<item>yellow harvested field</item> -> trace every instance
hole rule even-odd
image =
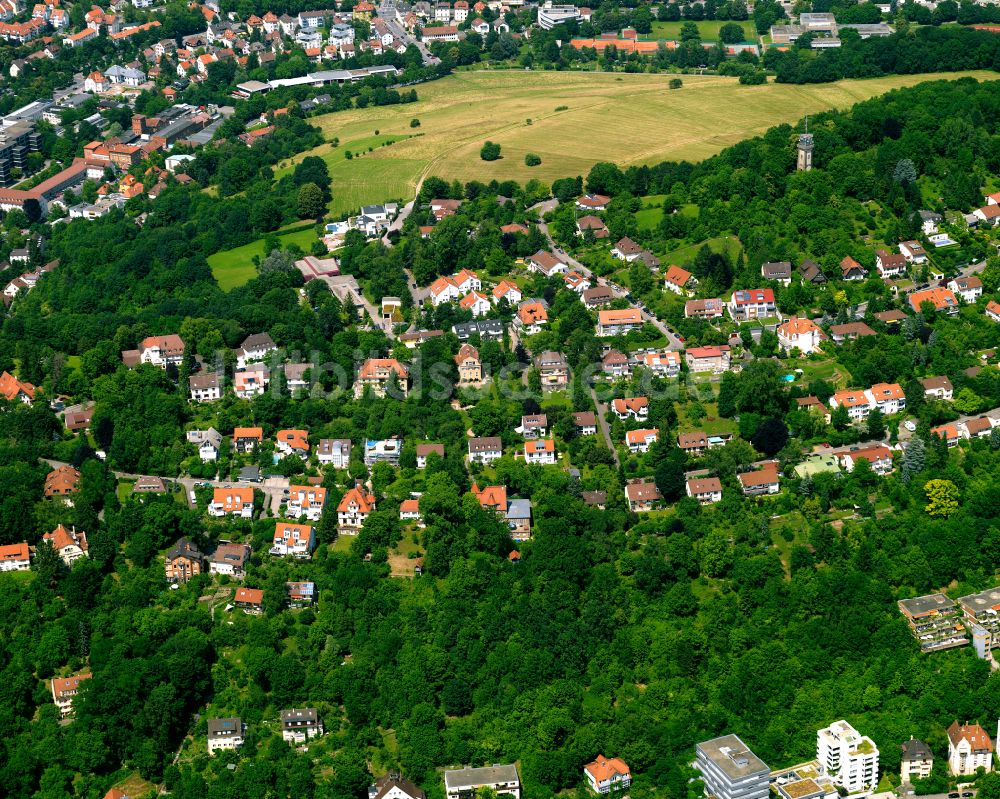
[[[830,84],[741,86],[735,78],[683,76],[683,89],[669,90],[670,75],[583,72],[466,71],[417,87],[418,103],[350,110],[314,118],[329,140],[339,137],[340,147],[324,145],[279,165],[279,173],[306,155],[320,155],[329,162],[333,185],[332,212],[343,213],[364,204],[412,196],[420,179],[432,174],[451,180],[545,180],[587,173],[593,162],[607,160],[624,165],[657,163],[666,160],[702,160],[737,142],[783,122],[795,122],[806,114],[848,106],[891,90],[930,80],[967,76],[996,81],[996,73],[986,71],[849,80]],[[486,139],[502,144],[502,159],[492,162],[481,161],[479,151]],[[529,169],[523,161],[527,153],[539,154],[543,164]],[[377,146],[391,136],[399,138],[391,145]],[[409,127],[412,118],[421,120],[418,128]],[[353,160],[344,156],[354,145]]]

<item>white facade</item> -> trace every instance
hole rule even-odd
[[[878,749],[870,738],[862,735],[845,720],[840,720],[817,732],[817,757],[821,770],[832,778],[836,784],[842,786],[851,794],[873,792],[877,786],[879,773],[879,754]]]

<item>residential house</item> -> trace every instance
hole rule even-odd
[[[527,266],[532,271],[539,272],[547,276],[551,276],[563,273],[567,271],[567,265],[550,252],[541,250],[526,259]]]
[[[923,742],[911,736],[910,740],[905,742],[901,746],[901,782],[911,784],[916,779],[925,779],[930,777],[933,765],[933,754],[929,746]]]
[[[276,432],[275,441],[276,449],[279,454],[283,456],[288,455],[295,455],[304,460],[308,458],[310,449],[308,438],[308,431],[297,429],[285,429]]]
[[[696,478],[688,479],[686,483],[686,492],[688,496],[694,498],[702,505],[714,504],[722,500],[722,488],[721,481],[716,477],[702,477]]]
[[[761,269],[761,275],[766,281],[778,282],[785,286],[790,285],[791,281],[792,264],[788,261],[782,261],[778,262],[770,262],[762,264]]]
[[[223,542],[218,545],[209,562],[209,574],[218,575],[226,575],[236,580],[242,580],[245,574],[245,566],[251,555],[251,547],[247,544]]]
[[[288,501],[285,510],[284,515],[289,518],[298,518],[304,515],[307,520],[315,522],[320,519],[325,505],[326,497],[326,488],[319,486],[305,486],[291,485],[289,489]]]
[[[617,242],[611,251],[611,255],[615,258],[629,263],[638,259],[644,250],[641,246],[628,237],[624,237]]]
[[[162,336],[151,336],[144,339],[140,344],[138,350],[138,363],[149,364],[165,369],[168,365],[179,366],[183,360],[185,349],[184,341],[177,335],[172,335]]]
[[[389,774],[378,779],[368,790],[368,799],[426,799],[425,792],[409,781],[396,774]]]
[[[580,273],[574,270],[567,272],[563,275],[564,282],[569,289],[580,295],[585,291],[591,287],[591,283],[589,279],[585,277]]]
[[[459,303],[460,308],[471,312],[474,318],[487,315],[490,311],[492,306],[490,302],[485,295],[477,291],[470,291]]]
[[[577,435],[585,436],[586,435],[595,435],[597,432],[597,418],[595,412],[575,412],[573,416]]]
[[[190,400],[198,402],[207,402],[220,400],[222,395],[220,376],[214,372],[205,372],[189,376],[189,382]]]
[[[849,794],[872,793],[877,786],[879,775],[879,752],[873,741],[868,736],[862,736],[853,726],[842,720],[833,723],[827,728],[819,730],[817,734],[817,758],[821,772],[826,774]]]
[[[525,462],[530,465],[554,465],[557,461],[557,454],[555,446],[555,442],[551,439],[542,439],[540,440],[530,440],[525,442],[524,447],[524,454]]]
[[[223,437],[213,426],[206,430],[191,430],[187,432],[186,437],[189,443],[195,444],[198,448],[199,456],[202,462],[209,462],[217,460],[221,451]]]
[[[64,465],[56,468],[46,476],[42,495],[47,499],[62,497],[68,505],[73,505],[70,496],[75,493],[78,489],[81,476],[79,471],[68,465]]]
[[[988,437],[991,433],[993,424],[988,416],[973,418],[959,424],[960,429],[964,428],[966,436],[970,439]]]
[[[521,419],[521,424],[519,429],[525,439],[543,438],[547,435],[548,423],[546,414],[537,414],[535,415],[524,415]]]
[[[942,219],[941,215],[928,210],[919,210],[918,214],[921,220],[922,231],[927,237],[938,233],[938,226]]]
[[[919,241],[910,241],[902,242],[897,246],[900,252],[908,263],[920,265],[927,262],[928,258],[926,251]]]
[[[606,210],[612,199],[608,196],[596,194],[587,194],[577,199],[576,204],[576,208],[581,211],[602,211]]]
[[[343,533],[350,534],[357,534],[364,524],[368,516],[375,508],[375,496],[367,490],[360,481],[356,481],[355,486],[346,492],[338,506],[338,526]]]
[[[230,718],[208,719],[207,724],[207,741],[208,753],[211,755],[220,750],[236,750],[243,746],[245,734],[245,728],[239,716]]]
[[[702,454],[709,446],[707,434],[702,431],[696,431],[692,432],[678,434],[678,447],[687,454],[697,456]]]
[[[7,371],[4,371],[0,376],[0,395],[9,402],[19,401],[30,406],[36,394],[36,388],[33,384],[19,380]]]
[[[262,363],[253,363],[234,373],[233,378],[233,389],[236,396],[242,399],[250,399],[264,393],[270,383],[270,370],[268,366]]]
[[[642,327],[644,323],[640,309],[635,308],[630,308],[621,310],[598,310],[597,335],[603,337],[622,335]]]
[[[953,399],[953,387],[951,382],[947,376],[935,376],[921,379],[920,382],[924,389],[925,397],[929,399],[944,400],[949,401]]]
[[[224,488],[220,487],[214,489],[212,502],[207,506],[208,514],[214,517],[235,516],[242,518],[252,518],[254,508],[253,487],[238,487]]]
[[[315,583],[311,582],[286,582],[285,586],[290,608],[298,608],[312,605],[315,601],[316,593]]]
[[[671,265],[667,270],[664,279],[664,289],[671,292],[682,296],[689,295],[691,287],[696,283],[691,273],[675,265]]]
[[[56,553],[67,567],[71,567],[75,561],[88,556],[89,548],[85,531],[77,531],[74,526],[68,530],[64,525],[60,524],[50,533],[45,533],[42,537],[42,541],[48,541]]]
[[[445,453],[443,444],[430,443],[416,445],[416,465],[418,469],[422,469],[426,467],[428,457],[432,454],[436,454],[439,458],[443,459]]]
[[[658,377],[677,377],[681,370],[681,357],[680,353],[668,350],[663,351],[646,351],[637,355],[637,361],[639,365],[649,370]]]
[[[630,512],[646,512],[651,511],[662,505],[663,501],[662,495],[652,480],[646,480],[639,478],[629,481],[624,489]]]
[[[363,395],[366,388],[370,388],[375,396],[384,397],[390,391],[390,387],[394,382],[404,399],[407,394],[409,373],[408,368],[397,360],[392,358],[369,358],[362,364],[355,382],[355,397],[359,398]]]
[[[301,559],[309,559],[316,545],[315,530],[311,525],[285,522],[277,522],[275,528],[272,539],[272,545],[269,550],[269,554],[276,556],[290,556]]]
[[[690,300],[685,303],[685,318],[714,319],[722,318],[728,305],[719,298],[704,299]]]
[[[803,282],[818,285],[826,283],[826,277],[820,266],[810,259],[806,259],[799,265],[798,270]]]
[[[469,799],[477,795],[481,787],[492,790],[501,798],[521,799],[521,788],[516,765],[505,765],[495,764],[491,767],[477,768],[465,768],[457,770],[448,770],[444,771],[445,799]]]
[[[648,452],[651,445],[658,441],[658,430],[654,429],[638,429],[626,431],[625,443],[631,453],[643,453]]]
[[[569,368],[567,360],[561,352],[545,351],[534,358],[534,365],[540,372],[543,390],[554,390],[564,388],[568,385],[569,377]]]
[[[589,234],[593,239],[604,239],[609,237],[610,233],[603,220],[597,216],[587,215],[577,219],[576,223],[578,235],[585,237]]]
[[[463,343],[454,359],[457,367],[460,384],[478,383],[482,381],[482,363],[478,349],[468,343]]]
[[[896,383],[878,383],[870,387],[866,393],[870,399],[873,406],[878,408],[884,415],[890,415],[905,410],[905,394],[901,386]]]
[[[73,700],[79,693],[82,683],[92,678],[92,673],[86,672],[65,678],[53,678],[51,682],[51,690],[53,701],[59,709],[61,716],[65,718],[73,713]]]
[[[548,318],[546,306],[542,301],[532,299],[520,303],[518,307],[514,325],[526,335],[534,335],[541,331],[542,327],[548,323]]]
[[[763,289],[739,290],[734,292],[727,306],[732,319],[738,322],[767,317],[776,315],[777,311],[773,290],[769,288]]]
[[[284,374],[286,387],[290,394],[296,397],[305,396],[310,386],[310,380],[312,373],[313,365],[309,363],[284,363],[281,368]],[[389,298],[383,298],[383,303],[384,301]]]
[[[468,445],[468,457],[470,462],[486,464],[498,459],[502,456],[502,441],[500,437],[482,437],[478,438],[470,438]]]
[[[890,253],[883,249],[876,250],[876,267],[880,277],[884,279],[896,278],[905,276],[907,271],[907,260],[901,253]]]
[[[830,415],[829,411],[826,406],[816,396],[810,395],[811,396],[796,398],[796,410],[804,410],[810,412],[818,412],[824,419],[826,423],[829,423]]]
[[[616,298],[613,292],[608,286],[595,286],[584,290],[581,296],[584,303],[591,310],[598,308],[611,303]]]
[[[689,372],[707,372],[720,373],[730,370],[730,347],[726,345],[713,346],[696,347],[687,349],[685,353],[685,358]]]
[[[944,439],[947,447],[951,448],[957,445],[963,436],[958,424],[944,424],[930,429],[930,433]]]
[[[981,222],[995,228],[1000,223],[1000,205],[990,204],[973,211],[973,215]]]
[[[851,422],[857,422],[866,419],[874,405],[870,396],[863,390],[852,389],[835,392],[829,401],[830,406],[835,409],[842,406],[846,408]]]
[[[419,508],[419,499],[410,498],[404,500],[400,503],[399,518],[402,521],[414,521],[418,522],[418,526],[423,527],[422,520],[422,515]]]
[[[602,510],[606,510],[607,495],[607,491],[584,491],[581,495],[584,502],[588,507],[593,507]]]
[[[777,327],[777,334],[779,345],[785,353],[797,348],[804,356],[819,351],[821,342],[827,337],[811,319],[800,317],[791,317]]]
[[[502,280],[491,292],[494,302],[498,304],[505,299],[510,306],[514,306],[521,302],[522,297],[522,293],[517,285],[507,280]]]
[[[264,594],[263,590],[243,587],[237,587],[234,597],[234,603],[236,607],[242,610],[249,615],[261,615],[263,612],[263,600]]]
[[[403,443],[397,436],[382,440],[369,440],[365,441],[364,462],[369,467],[379,462],[384,462],[396,467],[399,463]]]
[[[947,730],[949,742],[948,764],[950,774],[958,776],[973,776],[980,767],[988,772],[993,770],[993,743],[988,733],[977,723],[960,724],[956,719]]]
[[[625,421],[631,418],[637,421],[643,421],[648,418],[649,408],[649,401],[647,397],[632,397],[630,398],[616,398],[612,400],[612,410],[620,420]]]
[[[967,277],[957,277],[951,280],[947,285],[948,288],[967,303],[974,304],[983,293],[983,284],[981,279],[977,275],[972,275]]]
[[[1000,304],[990,299],[985,308],[985,315],[994,322],[1000,322]]]
[[[593,793],[602,794],[627,790],[631,783],[631,774],[628,765],[619,758],[606,758],[600,753],[594,761],[584,766],[584,774]]]
[[[351,455],[352,445],[351,439],[321,439],[317,448],[317,458],[320,464],[338,469],[348,469]]]
[[[901,323],[907,318],[907,314],[902,311],[895,309],[874,313],[873,317],[884,324],[888,327],[892,327]]]
[[[232,445],[236,452],[243,454],[254,452],[263,442],[263,429],[260,427],[238,427],[234,428],[231,440]]]
[[[852,471],[859,460],[867,460],[874,472],[880,475],[885,475],[892,471],[892,454],[888,447],[883,445],[875,445],[842,453],[840,457],[843,466],[848,472]]]
[[[476,497],[482,508],[491,510],[501,513],[506,513],[508,506],[506,491],[505,487],[501,485],[491,486],[485,486],[481,490],[474,481],[470,492]]]
[[[281,724],[283,740],[291,744],[303,744],[324,734],[324,726],[318,715],[318,711],[314,708],[281,710]]]
[[[830,335],[832,340],[835,344],[839,345],[847,341],[852,341],[865,336],[873,336],[877,335],[876,331],[863,322],[852,322],[842,324],[832,325],[830,328]]]
[[[845,281],[859,281],[867,278],[867,270],[858,262],[850,256],[845,256],[840,263],[841,275],[841,279]]]
[[[631,365],[628,357],[619,351],[614,349],[610,349],[602,356],[602,370],[605,375],[612,379],[616,379],[629,376],[631,373]]]
[[[759,468],[737,474],[737,478],[741,485],[744,496],[750,496],[768,494],[777,494],[780,489],[780,476],[777,463],[772,460],[763,464]]]
[[[530,540],[532,532],[532,505],[529,499],[512,499],[508,504],[505,514],[505,518],[511,538],[517,541]]]
[[[168,582],[173,583],[186,583],[189,579],[202,573],[204,568],[204,556],[194,543],[183,536],[165,555],[165,575]]]
[[[936,311],[943,311],[949,315],[955,315],[959,309],[958,299],[950,288],[933,287],[914,292],[909,295],[909,302],[914,312],[921,312],[921,306],[926,302],[931,303]],[[996,206],[999,211],[1000,206]]]
[[[0,546],[0,573],[12,571],[25,571],[30,569],[30,549],[26,542]]]

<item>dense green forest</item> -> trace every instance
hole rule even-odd
[[[179,332],[193,352],[207,357],[265,329],[286,350],[313,354],[353,374],[358,354],[396,354],[420,370],[451,359],[458,340],[442,335],[413,352],[355,324],[356,314],[315,280],[304,288],[297,270],[265,267],[244,287],[222,292],[205,257],[272,231],[302,182],[324,181],[315,164],[273,186],[265,161],[248,171],[239,199],[216,199],[195,188],[171,186],[152,204],[141,228],[123,214],[54,226],[46,255],[61,265],[11,308],[0,330],[0,365],[54,395],[97,400],[90,439],[69,437],[45,403],[1,409],[0,543],[37,542],[60,521],[87,530],[91,554],[67,571],[44,545],[30,573],[0,574],[0,720],[0,784],[9,795],[50,799],[97,797],[129,773],[163,784],[179,799],[286,796],[344,799],[361,795],[373,771],[399,767],[436,797],[441,795],[439,766],[518,761],[530,799],[579,790],[582,766],[598,752],[623,757],[636,777],[631,796],[688,799],[694,743],[722,732],[735,731],[775,768],[812,757],[816,730],[843,716],[880,745],[884,775],[897,770],[899,743],[916,734],[943,754],[945,729],[955,718],[991,724],[1000,714],[1000,680],[968,650],[922,656],[895,604],[898,598],[945,587],[955,595],[992,586],[1000,561],[1000,440],[980,440],[950,451],[930,440],[923,458],[883,479],[860,467],[847,477],[786,478],[774,499],[745,499],[732,489],[711,509],[686,498],[648,518],[629,513],[621,490],[626,478],[644,472],[666,486],[675,476],[678,415],[696,404],[687,393],[652,410],[665,442],[617,471],[605,452],[582,452],[583,478],[503,458],[489,474],[534,504],[534,536],[515,565],[505,527],[476,503],[462,461],[467,416],[425,393],[398,400],[261,396],[249,402],[227,398],[210,412],[220,431],[244,424],[307,428],[314,437],[405,438],[443,442],[448,456],[419,475],[407,457],[398,473],[385,466],[322,478],[336,498],[352,477],[369,475],[380,504],[359,537],[345,546],[330,523],[319,523],[320,547],[311,563],[289,563],[265,554],[275,520],[212,522],[172,498],[123,499],[108,468],[175,476],[186,456],[182,430],[206,416],[186,401],[187,370],[124,369],[119,354],[146,335]],[[928,84],[813,119],[817,169],[794,173],[794,129],[783,125],[702,163],[619,169],[608,164],[552,187],[568,201],[581,186],[613,195],[608,225],[622,236],[635,225],[636,198],[661,193],[668,211],[696,204],[696,214],[665,214],[654,230],[634,235],[656,248],[734,232],[743,246],[736,258],[708,252],[693,259],[707,288],[757,285],[763,260],[814,258],[827,265],[850,253],[871,262],[858,230],[882,241],[909,232],[929,182],[943,205],[964,210],[978,203],[1000,166],[1000,100],[993,86],[967,81]],[[430,182],[424,193],[465,197],[461,211],[423,240],[413,219],[394,248],[350,238],[341,263],[376,296],[406,292],[404,265],[423,281],[465,266],[499,274],[539,244],[537,230],[518,240],[499,232],[545,192],[539,187]],[[855,384],[944,373],[974,394],[974,411],[1000,405],[1000,383],[993,368],[963,378],[977,349],[998,344],[997,335],[971,306],[952,319],[932,316],[837,350],[836,361]],[[217,588],[206,575],[167,591],[160,555],[182,535],[208,548],[221,539],[243,538],[255,545],[245,584],[266,591],[263,617],[209,611],[199,599]],[[711,398],[763,453],[765,419],[784,420],[805,442],[828,431],[806,432],[772,363],[763,357]],[[537,276],[527,289],[549,299],[556,323],[536,344],[565,350],[574,368],[600,355],[592,319],[564,288]],[[400,529],[397,504],[416,490],[423,492],[425,574],[412,580],[389,577],[388,551],[415,533]],[[330,733],[306,753],[293,752],[273,730],[277,711],[292,706],[317,706]],[[249,723],[250,739],[241,754],[204,755],[205,718],[231,714]],[[81,489],[70,509],[40,499],[47,467],[39,456],[81,464]],[[478,435],[505,435],[530,405],[491,397],[466,412]],[[60,724],[47,681],[89,666],[71,724]],[[879,280],[839,288],[831,316],[853,299],[871,299],[870,313],[891,304]],[[949,480],[958,488],[958,508],[931,516],[924,485],[932,478]],[[284,582],[315,580],[320,596],[315,609],[285,609]],[[778,299],[789,312],[825,302],[795,281]],[[483,359],[501,366],[523,355],[498,343],[482,345]],[[953,412],[915,406],[919,436]],[[745,440],[713,456],[728,464],[747,462]],[[584,505],[580,492],[608,490],[607,511]],[[440,309],[425,312],[426,323],[445,325],[462,318]],[[228,170],[225,157],[206,154],[203,169]],[[578,386],[569,397],[574,409],[591,407]],[[548,409],[560,431],[571,408]],[[802,455],[791,445],[779,455],[784,467]],[[990,292],[1000,278],[994,264],[983,275]],[[710,341],[707,325],[690,332]]]

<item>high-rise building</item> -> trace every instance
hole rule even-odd
[[[696,766],[702,774],[705,796],[717,799],[767,799],[769,792],[770,768],[746,746],[737,735],[730,734],[696,745]]]
[[[845,720],[840,720],[817,732],[817,757],[821,770],[830,776],[836,784],[842,786],[851,794],[875,791],[878,782],[879,766],[879,752],[873,741],[868,736],[863,736]]]

